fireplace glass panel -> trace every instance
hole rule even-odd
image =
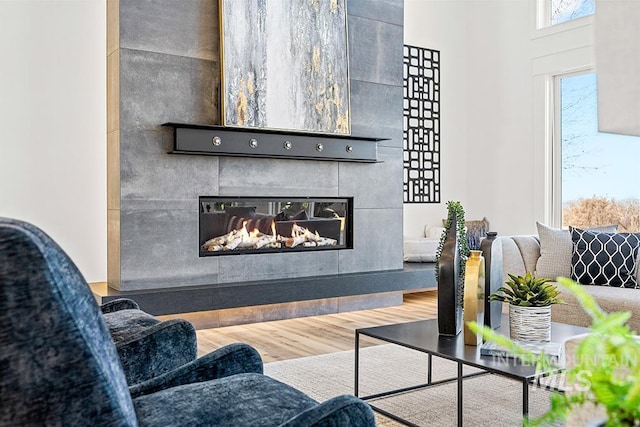
[[[352,240],[352,198],[274,198],[258,197],[244,198],[203,196],[199,198],[199,256],[208,256],[281,252],[349,249],[353,247]]]

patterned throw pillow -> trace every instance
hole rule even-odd
[[[635,275],[638,259],[638,254],[640,247],[640,233],[609,233],[589,231],[570,227],[573,249],[572,253],[571,278],[583,284],[588,284],[630,288],[637,288],[638,284]]]

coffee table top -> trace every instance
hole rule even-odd
[[[520,380],[535,378],[535,366],[527,365],[515,359],[480,355],[480,346],[464,345],[464,331],[456,336],[439,335],[437,319],[428,320],[356,329],[356,335],[361,334],[440,357],[459,362]],[[588,328],[560,323],[552,322],[551,342],[563,343],[569,338],[589,332]],[[508,315],[503,315],[501,325],[502,326],[495,331],[509,337],[509,324]]]

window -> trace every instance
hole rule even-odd
[[[583,73],[556,77],[556,122],[555,141],[560,142],[556,147],[557,158],[561,161],[555,165],[556,176],[555,187],[559,192],[556,196],[556,206],[560,207],[562,226],[586,227],[604,225],[619,224],[619,231],[640,232],[640,170],[638,163],[640,156],[640,138],[636,137],[598,133],[597,128],[597,77],[595,73]]]
[[[595,14],[595,0],[538,0],[539,16],[538,28],[548,27],[548,26],[560,24]]]

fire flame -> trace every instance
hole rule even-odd
[[[275,223],[272,219],[271,226],[272,235],[274,239],[277,238],[276,232],[276,228]]]
[[[258,229],[256,227],[253,231],[249,232],[248,233],[246,226],[248,221],[243,221],[242,229],[239,232],[243,241],[246,241],[257,238],[260,233]]]

